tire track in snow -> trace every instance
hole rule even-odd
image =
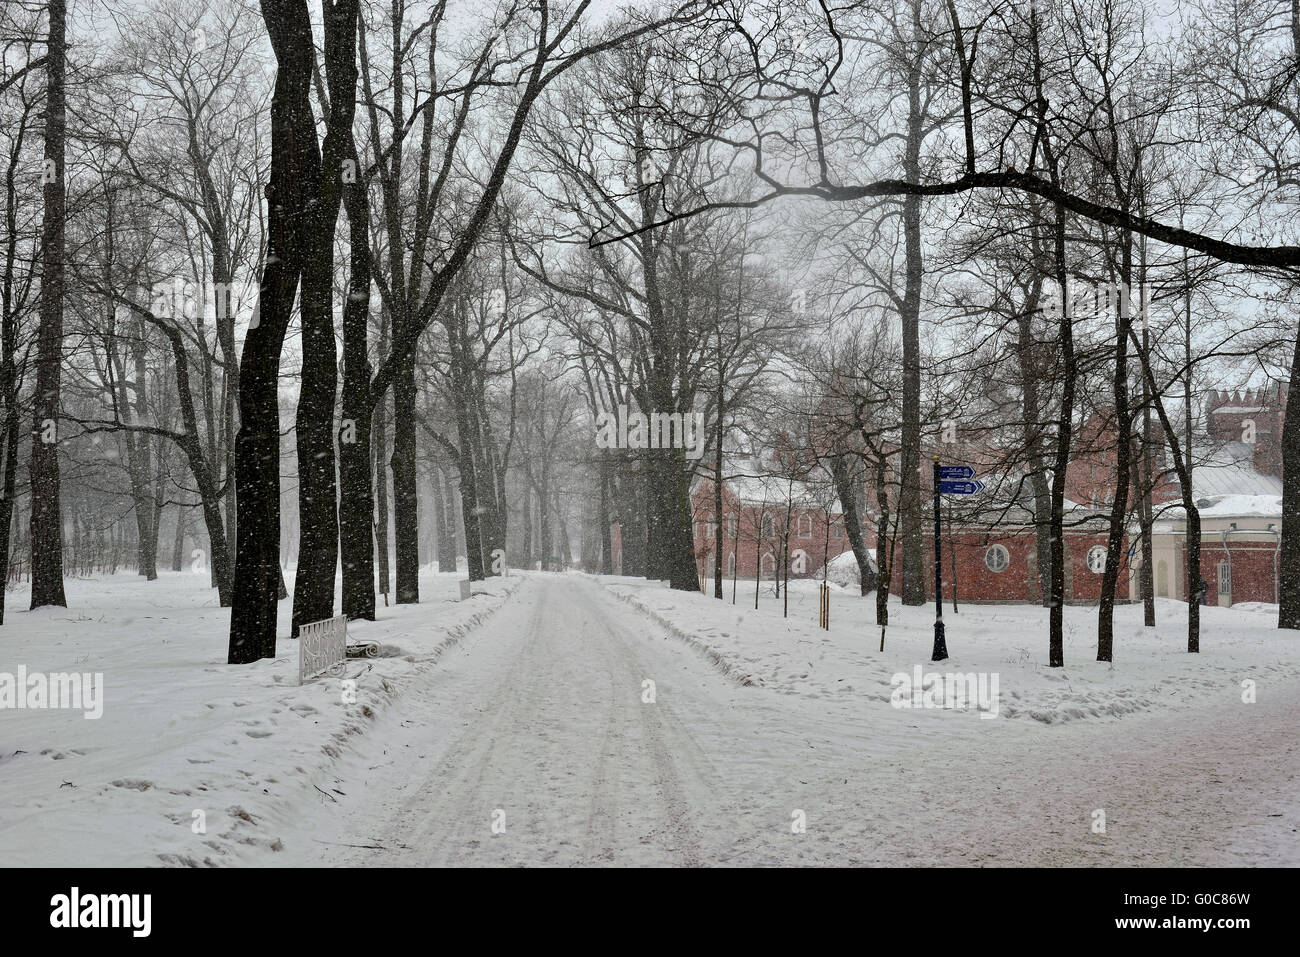
[[[373,864],[395,856],[401,863],[470,865],[524,863],[590,865],[703,862],[692,814],[708,790],[696,781],[697,761],[679,759],[699,753],[697,745],[664,705],[641,703],[641,681],[651,673],[636,652],[647,639],[626,623],[627,614],[590,583],[571,577],[544,576],[528,581],[492,631],[464,651],[459,702],[423,702],[428,711],[443,706],[461,718],[439,753],[434,742],[419,739],[434,723],[425,721],[411,730],[416,752],[428,755],[423,760],[404,756],[392,770],[391,792],[406,791],[377,814],[382,835],[370,840],[390,850],[365,855],[360,862]],[[506,811],[506,833],[490,833],[490,812],[499,807]],[[399,781],[413,759],[428,768]]]

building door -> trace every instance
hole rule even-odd
[[[1218,604],[1222,607],[1230,607],[1232,603],[1231,593],[1232,591],[1230,565],[1225,559],[1218,563],[1217,575],[1218,583]]]

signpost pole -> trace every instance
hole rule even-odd
[[[934,543],[935,598],[936,612],[932,661],[941,661],[948,658],[946,647],[944,625],[943,621],[942,592],[941,511],[940,500],[941,478],[939,459],[936,455],[933,465]]]

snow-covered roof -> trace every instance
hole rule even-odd
[[[797,507],[827,509],[834,514],[839,514],[842,510],[838,497],[832,485],[790,479],[775,475],[728,475],[724,471],[724,480],[731,491],[743,505],[781,505],[792,504]]]
[[[791,504],[797,507],[828,510],[833,514],[841,514],[842,508],[830,476],[824,469],[818,468],[813,474],[821,477],[820,480],[793,480],[776,473],[772,466],[763,464],[753,457],[735,456],[723,459],[723,480],[730,492],[744,505],[774,506]],[[701,479],[708,480],[710,475],[702,475]]]
[[[1280,494],[1270,495],[1238,494],[1240,495],[1228,495],[1216,500],[1209,507],[1199,507],[1200,514],[1204,517],[1234,517],[1239,516],[1280,517],[1282,513],[1282,499]]]
[[[1253,462],[1254,448],[1251,444],[1243,442],[1227,442],[1213,452],[1204,464],[1194,465],[1192,478],[1194,494],[1198,498],[1224,496],[1281,496],[1282,484],[1280,477],[1263,474],[1256,469]]]
[[[1204,518],[1226,518],[1247,517],[1278,518],[1282,517],[1282,499],[1280,494],[1230,494],[1220,496],[1198,497],[1197,501],[1199,514]],[[1179,505],[1161,509],[1161,516],[1182,519],[1184,511]],[[1172,526],[1164,530],[1172,530]]]

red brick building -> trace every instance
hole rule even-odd
[[[984,523],[964,516],[959,524],[945,522],[941,542],[945,598],[955,593],[959,602],[980,603],[1042,603],[1043,597],[1038,574],[1036,530],[1031,512],[1027,508],[1002,506],[989,510]],[[1065,595],[1066,603],[1089,603],[1099,600],[1108,536],[1107,518],[1102,513],[1067,502],[1066,528],[1064,532],[1066,562]],[[933,599],[934,536],[932,523],[926,523],[922,555],[928,572],[925,577],[926,597]],[[1126,537],[1116,594],[1120,601],[1129,597],[1128,541]],[[890,589],[895,593],[901,592],[901,545],[895,545]]]
[[[813,472],[810,480],[802,481],[757,473],[756,463],[749,461],[723,470],[723,568],[725,577],[772,578],[781,567],[786,548],[792,556],[790,578],[820,578],[825,563],[850,550],[841,507],[829,477]],[[1018,506],[990,507],[984,515],[963,514],[957,522],[945,523],[942,541],[946,595],[951,593],[955,577],[958,599],[973,602],[1041,602],[1032,512]],[[1098,600],[1107,534],[1105,514],[1070,504],[1066,533],[1066,599],[1072,603]],[[712,478],[702,478],[692,488],[696,559],[701,579],[711,580],[714,572],[715,528],[715,499]],[[863,517],[863,539],[873,555],[890,544],[874,523],[875,514],[867,509]],[[901,547],[895,544],[891,591],[901,590]],[[928,570],[933,568],[933,527],[927,523],[923,556]],[[1117,585],[1117,597],[1127,600],[1129,584],[1126,559]],[[933,599],[933,575],[924,575],[927,595]],[[923,492],[932,495],[927,473]]]
[[[1210,391],[1204,409],[1205,428],[1194,438],[1192,484],[1201,522],[1201,572],[1206,585],[1206,603],[1228,606],[1245,602],[1276,603],[1280,582],[1279,554],[1282,519],[1282,470],[1281,439],[1287,392],[1284,386],[1242,392]],[[1158,511],[1153,536],[1153,575],[1155,596],[1185,599],[1188,593],[1186,523],[1177,488]],[[1193,582],[1189,592],[1195,595],[1199,590]]]
[[[1281,440],[1286,391],[1276,388],[1236,393],[1211,391],[1204,409],[1205,426],[1193,438],[1193,483],[1202,521],[1202,571],[1209,603],[1275,602],[1279,584],[1278,551],[1281,522]],[[774,464],[736,457],[724,466],[722,516],[716,516],[712,477],[698,478],[691,489],[695,555],[701,580],[711,580],[718,560],[726,577],[775,577],[789,551],[792,578],[820,577],[825,564],[851,549],[837,495],[829,476],[814,467],[801,481],[781,476]],[[990,488],[977,497],[945,497],[942,545],[945,594],[967,602],[1041,603],[1036,534],[1028,488],[1017,476],[999,475],[997,465],[975,466]],[[1066,602],[1089,603],[1099,600],[1114,490],[1116,436],[1105,415],[1095,415],[1080,428],[1066,479]],[[1185,524],[1177,478],[1163,452],[1154,461],[1159,476],[1152,498],[1154,511],[1152,575],[1155,597],[1187,598]],[[1122,602],[1139,595],[1140,528],[1133,523],[1124,538],[1116,598]],[[860,503],[864,540],[873,557],[890,543],[875,525],[875,488],[864,488]],[[933,598],[933,532],[927,504],[923,549],[926,596]],[[945,445],[945,460],[978,463],[991,450]],[[901,544],[894,543],[891,591],[901,591]],[[715,556],[715,528],[720,519],[723,527],[723,554]],[[929,468],[921,468],[922,495],[932,496]],[[615,557],[622,550],[615,526]]]
[[[774,577],[787,551],[791,557],[790,578],[820,577],[826,563],[851,548],[844,526],[841,506],[829,480],[821,482],[796,480],[751,472],[747,464],[732,463],[731,467],[724,466],[723,499],[723,568],[725,576],[754,579],[756,572],[764,578]],[[691,492],[696,560],[701,578],[713,579],[716,543],[715,490],[711,476],[696,481]]]

